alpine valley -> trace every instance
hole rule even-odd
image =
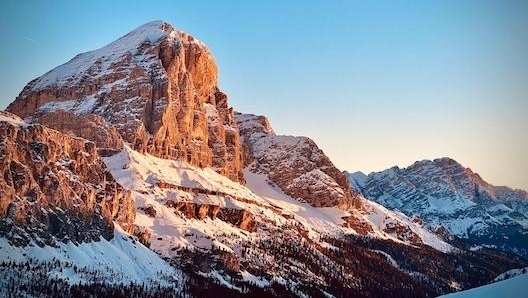
[[[488,184],[475,173],[448,158],[419,162],[405,169],[394,168],[371,175],[342,173],[310,138],[276,135],[266,117],[235,112],[218,85],[216,61],[204,43],[162,21],[154,21],[139,27],[102,48],[79,55],[28,83],[19,95],[0,116],[0,297],[432,297],[485,285],[507,271],[528,267],[528,193]]]

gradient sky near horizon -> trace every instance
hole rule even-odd
[[[5,108],[29,81],[78,54],[101,47],[148,21],[162,19],[204,41],[215,55],[219,68],[220,88],[229,95],[230,104],[238,111],[267,115],[277,133],[310,136],[341,170],[372,172],[395,166],[407,166],[418,160],[449,156],[477,172],[490,183],[528,189],[528,1],[490,0],[400,1],[255,1],[230,0],[224,1],[84,1],[44,0],[24,1],[2,0],[0,4],[0,109]]]

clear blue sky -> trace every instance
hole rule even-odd
[[[250,1],[241,0],[215,1],[24,1],[2,0],[0,4],[0,109],[12,101],[27,82],[80,53],[101,47],[145,22],[162,19],[204,41],[213,52],[219,65],[220,86],[229,96],[230,104],[240,111],[268,115],[276,131],[283,134],[305,135],[314,139],[340,169],[369,171],[382,170],[393,165],[406,166],[417,160],[448,156],[475,170],[492,183],[528,189],[528,1],[487,0],[417,1]]]

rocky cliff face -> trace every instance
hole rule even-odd
[[[204,44],[187,34],[176,30],[164,22],[156,21],[144,25],[100,49],[78,55],[68,62],[52,70],[29,83],[7,110],[29,121],[41,123],[62,131],[94,141],[99,148],[122,148],[122,139],[129,143],[137,150],[160,157],[181,159],[200,167],[213,167],[220,173],[234,180],[242,180],[242,155],[239,143],[239,135],[232,110],[227,103],[227,97],[218,89],[216,64],[212,55]]]
[[[125,191],[113,178],[99,157],[94,143],[80,138],[72,137],[40,125],[29,125],[14,115],[0,111],[0,235],[8,238],[17,245],[27,245],[31,239],[40,245],[48,244],[53,245],[57,240],[79,242],[97,240],[102,236],[108,239],[113,237],[114,230],[113,221],[118,222],[122,227],[131,232],[134,228],[135,209],[129,191]]]
[[[352,186],[369,198],[391,209],[400,210],[409,216],[417,215],[432,227],[444,227],[450,234],[467,239],[478,244],[495,245],[504,249],[527,255],[526,247],[528,231],[528,195],[525,191],[493,186],[482,179],[478,174],[449,158],[419,161],[408,167],[403,169],[396,167],[380,172],[372,173],[367,176],[361,173],[349,174]]]
[[[343,209],[357,209],[362,207],[360,196],[350,188],[347,177],[336,168],[325,154],[317,146],[311,139],[304,137],[283,136],[275,135],[266,117],[247,114],[237,114],[236,118],[242,138],[245,155],[246,165],[250,171],[267,175],[272,183],[278,186],[287,194],[292,197],[304,200],[316,207],[330,207],[337,206]]]

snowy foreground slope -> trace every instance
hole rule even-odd
[[[180,296],[183,292],[182,287],[186,280],[185,274],[172,266],[155,253],[144,246],[125,232],[117,225],[112,239],[108,241],[102,237],[99,241],[76,245],[71,242],[60,244],[56,247],[47,246],[41,247],[33,243],[25,247],[19,247],[11,245],[6,238],[0,238],[0,259],[3,263],[0,267],[0,297],[41,297],[43,291],[32,289],[39,286],[45,288],[52,285],[82,285],[103,284],[108,287],[114,287],[131,284],[142,285],[149,289],[153,290],[159,287],[167,287],[173,295]],[[16,286],[16,292],[11,288]]]
[[[498,298],[496,297],[505,298],[515,298],[526,297],[528,290],[528,274],[525,273],[508,279],[465,291],[450,294],[441,296],[438,298]]]
[[[46,246],[42,247],[32,244],[25,248],[10,245],[5,238],[0,238],[0,257],[5,263],[10,261],[24,263],[30,258],[39,263],[54,262],[60,262],[62,267],[56,267],[49,271],[47,275],[67,280],[73,283],[89,283],[90,276],[76,273],[73,269],[73,265],[77,266],[79,271],[82,269],[95,270],[101,274],[100,278],[108,279],[108,282],[117,284],[130,282],[152,284],[170,284],[183,278],[182,273],[175,269],[153,252],[127,234],[116,225],[114,237],[109,241],[101,237],[100,241],[75,245],[70,242],[61,244],[57,247]]]

